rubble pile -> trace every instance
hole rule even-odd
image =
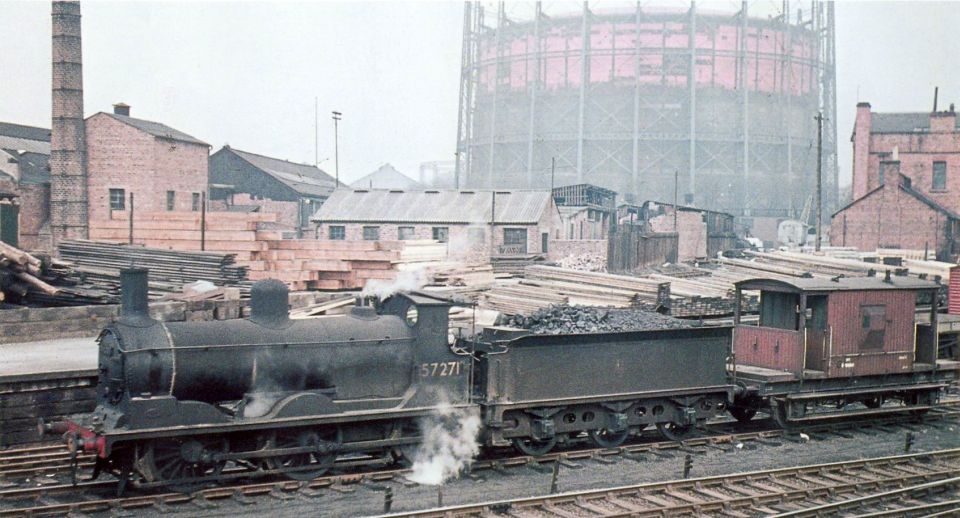
[[[691,327],[692,323],[653,312],[626,308],[612,308],[556,305],[540,309],[527,317],[521,316],[506,317],[500,325],[527,329],[537,334],[573,334],[664,329]]]
[[[562,268],[581,271],[596,272],[606,272],[606,258],[598,254],[594,254],[584,253],[585,254],[572,255],[566,256],[557,260],[556,264]]]

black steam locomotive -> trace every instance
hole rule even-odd
[[[45,432],[62,434],[73,449],[96,453],[96,471],[107,470],[141,487],[180,486],[274,473],[305,480],[321,475],[347,454],[386,461],[406,461],[421,440],[420,421],[441,407],[479,413],[483,424],[481,440],[485,447],[512,446],[525,453],[539,456],[561,441],[585,436],[602,447],[615,447],[638,431],[653,425],[668,439],[680,439],[698,424],[731,408],[739,416],[762,407],[765,396],[728,373],[732,358],[730,326],[578,335],[491,335],[488,340],[463,342],[449,338],[448,317],[453,302],[419,293],[395,294],[373,307],[354,307],[349,314],[302,320],[289,320],[287,286],[277,281],[261,281],[252,286],[250,319],[221,321],[162,323],[148,317],[146,270],[124,270],[121,318],[100,333],[98,403],[95,413],[73,420],[43,425]],[[784,396],[771,390],[770,401]],[[934,393],[944,385],[927,385]]]

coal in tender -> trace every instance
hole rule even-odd
[[[576,334],[665,329],[693,327],[693,322],[679,319],[653,312],[634,309],[574,306],[564,305],[554,305],[539,310],[528,316],[503,317],[500,325],[526,329],[536,334]]]

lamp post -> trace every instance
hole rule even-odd
[[[338,123],[342,117],[342,113],[337,111],[332,111],[332,117],[334,122],[335,130],[335,181],[336,179],[335,189],[339,189],[339,173],[338,150]]]

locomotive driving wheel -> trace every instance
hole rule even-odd
[[[212,477],[219,475],[226,462],[215,459],[215,455],[227,452],[229,448],[226,441],[214,438],[190,437],[174,437],[176,438],[157,439],[148,443],[136,462],[139,472],[147,482],[156,482],[175,491],[186,492],[193,491]]]
[[[266,441],[267,449],[280,449],[310,447],[315,451],[298,453],[267,458],[265,462],[267,469],[273,469],[281,471],[283,475],[293,480],[308,481],[324,475],[335,463],[338,451],[342,443],[342,430],[338,427],[330,427],[321,429],[299,430],[278,430],[269,434]]]

